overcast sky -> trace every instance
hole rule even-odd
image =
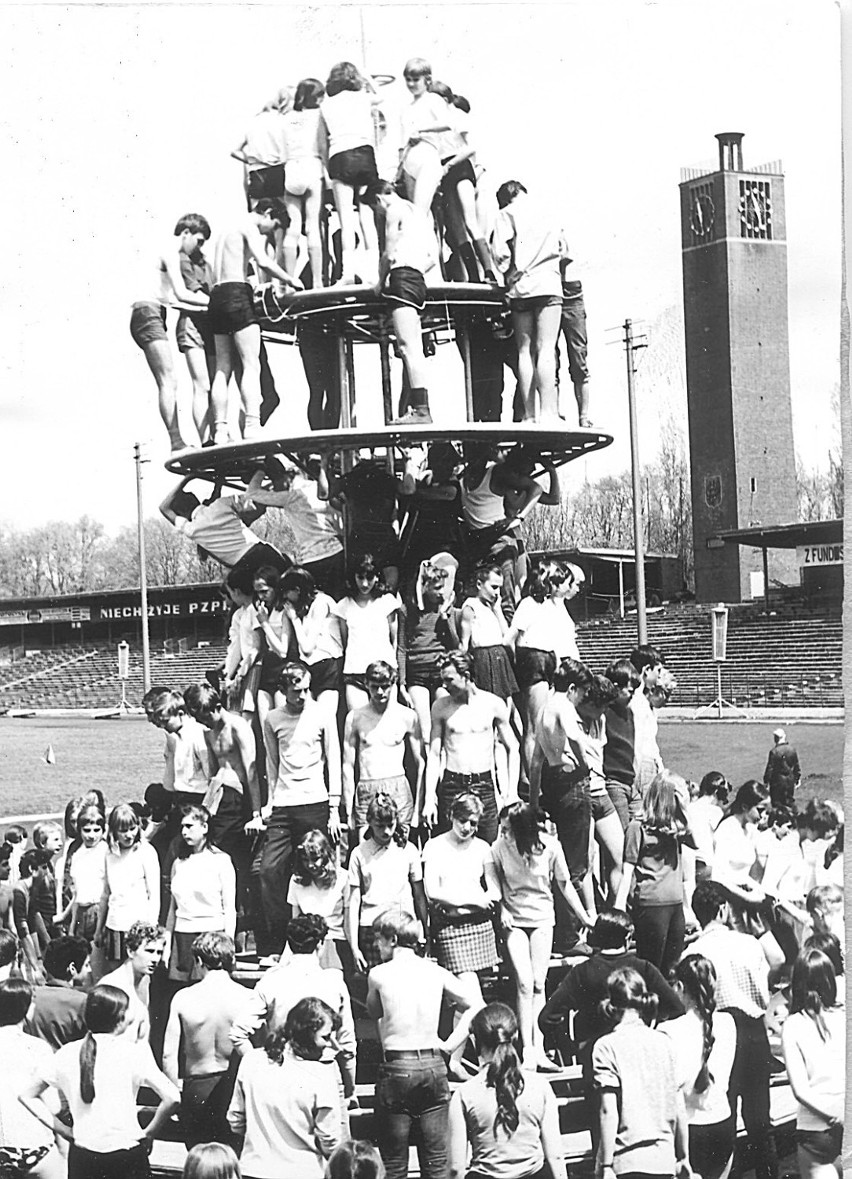
[[[128,331],[129,310],[151,251],[185,211],[202,211],[216,229],[242,211],[241,167],[228,157],[250,118],[277,87],[311,74],[324,79],[332,63],[345,58],[400,78],[406,57],[419,55],[472,104],[478,157],[495,184],[514,175],[563,222],[586,290],[595,421],[617,437],[611,449],[574,466],[572,478],[620,470],[629,463],[623,354],[611,329],[630,316],[648,336],[637,382],[643,454],[652,455],[661,417],[682,395],[681,275],[678,187],[681,166],[716,166],[716,131],[743,130],[745,166],[781,159],[786,177],[792,387],[796,444],[807,462],[823,462],[838,370],[840,255],[839,17],[831,0],[579,0],[575,3],[394,3],[383,4],[6,4],[0,11],[0,66],[4,83],[0,113],[2,348],[0,355],[0,517],[23,527],[89,513],[112,529],[135,518],[132,443],[146,443],[145,505],[152,512],[172,479],[161,468],[167,449],[151,376]],[[290,423],[304,415],[305,390],[293,349],[275,352]],[[190,394],[182,359],[176,357],[183,398]],[[267,431],[287,433],[280,416]]]

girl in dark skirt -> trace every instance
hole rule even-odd
[[[486,562],[478,567],[475,573],[476,594],[463,603],[461,621],[461,650],[470,653],[473,663],[473,680],[478,689],[490,692],[507,701],[519,690],[507,649],[504,644],[508,634],[508,627],[503,612],[501,598],[503,576],[499,564]]]

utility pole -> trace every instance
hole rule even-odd
[[[134,445],[134,457],[136,472],[138,548],[140,579],[141,625],[143,666],[143,692],[147,693],[151,686],[147,582],[142,485],[142,464],[148,460],[142,458],[141,445],[137,441]]]
[[[647,345],[634,343],[632,320],[626,319],[623,325],[625,350],[626,354],[630,444],[631,452],[635,566],[638,640],[639,645],[647,644],[647,625],[645,587],[645,552],[640,470],[636,405],[634,382],[634,352]]]

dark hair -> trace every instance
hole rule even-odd
[[[211,814],[204,805],[184,804],[180,809],[180,819],[191,818],[206,825],[207,829],[203,850],[207,848],[213,851],[218,851],[211,842],[210,833]],[[192,854],[192,850],[181,835],[180,839],[175,848],[175,854],[178,859],[187,859]]]
[[[480,820],[484,812],[484,804],[479,796],[470,791],[463,791],[454,798],[450,808],[450,820],[458,819],[463,820],[475,816]]]
[[[443,671],[446,667],[453,667],[457,673],[468,679],[472,678],[473,667],[471,655],[456,650],[448,652],[438,658],[438,665],[439,671]]]
[[[336,64],[331,68],[325,86],[326,95],[331,98],[344,90],[358,91],[363,88],[363,78],[354,63],[343,61]]]
[[[675,967],[675,976],[685,993],[692,1001],[701,1020],[703,1029],[703,1044],[701,1065],[693,1086],[696,1093],[704,1093],[714,1081],[707,1064],[714,1044],[713,1023],[713,1016],[716,1010],[716,991],[717,979],[715,969],[711,961],[699,954],[694,954],[682,959]]]
[[[643,977],[635,970],[627,966],[614,971],[607,980],[608,996],[600,1005],[601,1014],[612,1027],[618,1024],[627,1010],[636,1010],[647,1025],[656,1018],[658,1004],[657,995],[648,992]]]
[[[520,182],[516,180],[509,180],[500,185],[496,194],[499,209],[502,209],[509,205],[520,193],[528,193],[526,187]]]
[[[128,953],[132,953],[148,942],[161,940],[166,934],[165,929],[157,924],[139,919],[131,925],[125,936],[125,945]]]
[[[179,236],[185,231],[192,233],[202,233],[207,240],[211,235],[211,229],[209,223],[206,218],[199,214],[191,213],[182,216],[176,223],[174,231],[174,236]]]
[[[824,802],[811,798],[804,809],[796,818],[796,825],[799,830],[808,829],[813,830],[818,839],[823,839],[837,830],[839,824],[837,814],[834,808]]]
[[[379,196],[392,194],[397,191],[393,184],[388,181],[381,178],[377,178],[368,182],[361,195],[361,201],[369,206],[375,206]]]
[[[608,910],[598,914],[594,925],[588,934],[588,944],[595,949],[620,949],[626,946],[633,932],[634,927],[632,919],[624,912],[619,910]]]
[[[736,815],[741,814],[765,802],[769,797],[769,789],[762,783],[752,779],[746,781],[739,787],[733,800],[730,804],[727,811],[728,815]]]
[[[6,928],[0,929],[0,967],[5,967],[10,965],[15,962],[19,949],[19,944],[16,935]]]
[[[727,793],[728,785],[725,775],[718,771],[710,771],[702,777],[698,787],[698,797],[713,796],[717,796],[720,788],[724,787]]]
[[[508,1137],[517,1130],[519,1123],[517,1099],[524,1088],[524,1080],[516,1048],[518,1025],[514,1012],[503,1003],[493,1002],[479,1010],[471,1022],[471,1032],[478,1051],[486,1050],[493,1055],[486,1073],[486,1086],[495,1090],[497,1110],[494,1122],[495,1137],[501,1128]]]
[[[171,688],[162,686],[154,686],[145,693],[142,699],[142,705],[147,715],[154,713],[161,713],[168,717],[173,717],[186,710],[182,694]]]
[[[843,948],[838,937],[831,932],[814,932],[804,941],[803,951],[814,950],[820,950],[831,962],[837,977],[843,976],[845,969]]]
[[[842,824],[838,827],[833,843],[827,848],[824,859],[824,868],[828,869],[831,865],[839,856],[844,854],[845,834],[844,824]]]
[[[253,593],[253,584],[254,576],[253,571],[235,566],[229,570],[224,580],[227,587],[233,590],[239,591],[247,596],[251,597]]]
[[[97,985],[88,993],[84,1009],[84,1021],[88,1032],[82,1042],[80,1053],[80,1090],[82,1101],[86,1104],[91,1104],[95,1099],[94,1072],[97,1050],[94,1034],[113,1034],[125,1017],[129,1004],[128,994],[116,987],[107,985]]]
[[[23,979],[15,978],[10,978],[0,983],[0,1026],[10,1026],[20,1024],[25,1018],[32,1002],[33,996],[33,987]]]
[[[572,686],[587,689],[592,685],[592,675],[588,668],[581,662],[572,658],[564,657],[559,663],[553,676],[553,688],[559,692],[566,692]]]
[[[604,675],[620,689],[630,687],[635,691],[641,683],[641,678],[632,662],[628,659],[621,659],[613,662],[606,668]]]
[[[5,831],[4,836],[4,841],[12,844],[16,844],[27,841],[27,830],[21,824],[15,823],[8,826]]]
[[[280,581],[283,574],[281,570],[272,565],[261,565],[254,572],[252,582],[253,587],[259,581],[265,582],[273,591],[273,608],[280,608],[281,604],[280,589]]]
[[[529,863],[536,854],[540,854],[544,849],[542,835],[544,816],[539,810],[524,802],[519,801],[506,806],[500,813],[501,824],[506,823],[512,839],[519,853]]]
[[[377,556],[368,550],[360,554],[350,563],[346,585],[347,591],[353,596],[358,594],[356,579],[359,574],[374,574],[376,578],[371,594],[372,599],[378,598],[387,592],[387,588],[382,578],[382,566]]]
[[[795,825],[798,817],[795,808],[782,805],[771,807],[768,817],[768,822],[770,827],[774,826]]]
[[[289,686],[295,686],[297,682],[301,683],[306,676],[310,678],[310,670],[307,664],[299,660],[288,660],[280,670],[277,681],[277,686],[284,691]]]
[[[658,665],[665,665],[665,659],[659,650],[650,644],[639,644],[631,651],[630,660],[640,674],[646,667],[652,668]]]
[[[293,954],[301,955],[313,953],[328,935],[328,925],[324,918],[315,914],[305,914],[291,919],[287,927],[286,944]]]
[[[280,1064],[283,1060],[285,1046],[289,1044],[295,1054],[305,1059],[317,1059],[316,1040],[316,1033],[326,1020],[330,1020],[335,1031],[341,1026],[341,1016],[320,999],[311,997],[300,1000],[289,1012],[283,1025],[272,1033],[264,1046],[267,1055],[273,1063]]]
[[[223,970],[229,974],[233,972],[235,964],[235,947],[233,938],[223,932],[215,931],[208,931],[195,938],[192,944],[192,953],[194,958],[209,970]]]
[[[331,888],[337,877],[334,853],[329,840],[325,833],[317,828],[308,832],[295,849],[293,878],[303,886],[314,884],[321,888]],[[321,863],[325,865],[318,871],[317,866]]]
[[[325,93],[325,88],[320,80],[310,77],[301,80],[297,85],[293,102],[293,111],[299,111],[318,108]]]
[[[299,617],[304,617],[317,594],[317,588],[315,580],[312,574],[308,569],[301,566],[294,566],[285,572],[279,583],[278,591],[281,597],[287,592],[296,591],[299,597],[295,607],[296,612]]]
[[[469,114],[471,109],[471,105],[469,101],[464,95],[454,94],[452,100],[452,105],[466,114]]]
[[[428,88],[429,92],[437,94],[449,104],[453,102],[454,95],[452,89],[444,82],[432,80]]]
[[[79,974],[90,952],[89,942],[83,936],[58,936],[49,941],[43,952],[43,965],[46,973],[51,977],[58,980],[69,980],[69,968],[73,965]]]
[[[548,596],[551,590],[557,586],[573,580],[573,576],[568,568],[564,563],[553,560],[543,560],[536,563],[525,582],[523,596],[528,596],[539,602],[543,602]]]
[[[79,837],[77,823],[79,815],[84,807],[84,796],[80,795],[69,799],[65,807],[63,824],[66,839],[75,840]]]
[[[364,1140],[345,1139],[338,1144],[327,1160],[326,1169],[327,1179],[380,1179],[384,1174],[384,1166],[379,1151],[371,1142]]]
[[[39,848],[33,848],[24,853],[19,862],[19,873],[21,878],[27,878],[34,874],[39,869],[52,863],[52,854],[45,849]]]
[[[826,954],[817,949],[806,949],[801,951],[793,965],[791,987],[790,1014],[801,1012],[813,1018],[822,1040],[827,1040],[828,1031],[823,1012],[837,1005],[837,989],[834,965]]]
[[[619,690],[613,682],[603,675],[593,674],[583,702],[597,708],[604,708],[616,700],[618,696]]]
[[[502,577],[502,569],[499,563],[490,560],[486,560],[478,564],[474,570],[474,581],[476,585],[482,584],[489,576],[496,573]]]
[[[174,792],[166,790],[161,782],[152,782],[145,788],[144,799],[149,811],[150,816],[153,821],[159,823],[164,821],[169,815],[174,804],[175,797]]]
[[[718,917],[719,912],[730,900],[730,895],[727,889],[717,882],[705,879],[697,881],[692,900],[692,909],[702,927]]]
[[[224,703],[219,692],[208,683],[199,682],[188,685],[184,690],[183,695],[187,710],[196,720],[200,713],[211,713],[219,708],[224,707]]]
[[[391,684],[395,683],[398,675],[397,669],[384,660],[377,660],[370,663],[367,667],[365,673],[365,679],[368,684],[372,681],[389,679]]]
[[[280,222],[282,221],[282,213],[280,205],[274,200],[268,197],[264,197],[257,201],[252,212],[264,217],[269,217],[273,220]]]
[[[199,498],[191,492],[182,489],[173,492],[170,501],[171,510],[178,516],[190,520],[195,510],[201,506]]]
[[[403,825],[399,821],[399,809],[395,801],[389,794],[380,791],[372,797],[368,805],[366,816],[368,827],[374,822],[388,824],[393,821],[396,825],[391,839],[400,847],[404,847],[407,841],[407,833]],[[372,831],[368,830],[365,836],[365,840],[372,839]]]

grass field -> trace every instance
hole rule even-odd
[[[43,813],[62,810],[69,797],[91,787],[101,788],[109,801],[141,797],[147,784],[162,777],[163,736],[142,718],[133,717],[115,721],[96,721],[85,718],[0,719],[0,815]],[[667,765],[695,780],[711,769],[721,770],[735,785],[750,777],[761,779],[775,723],[675,722],[660,725],[660,746]],[[842,800],[841,770],[844,728],[841,724],[786,724],[788,736],[798,750],[803,771],[802,802],[813,795]],[[56,763],[50,766],[42,759],[49,744],[54,750]]]

